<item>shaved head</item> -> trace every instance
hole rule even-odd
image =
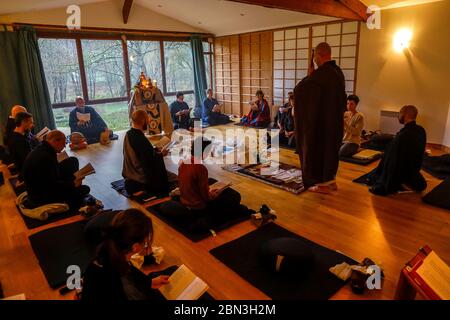
[[[405,124],[409,122],[417,120],[416,119],[418,114],[418,110],[415,106],[411,105],[406,105],[402,107],[399,113],[399,121],[401,124]]]
[[[11,112],[11,116],[12,118],[16,118],[16,115],[19,113],[23,113],[21,112],[26,113],[27,111],[28,110],[24,107],[20,105],[16,105],[12,107]]]
[[[314,54],[314,61],[319,67],[325,63],[326,62],[331,60],[331,48],[329,44],[325,42],[321,42],[315,47]]]
[[[147,128],[148,116],[146,111],[142,110],[137,110],[132,113],[131,121],[132,119],[133,127],[134,127],[145,131]]]
[[[46,136],[46,141],[54,148],[56,152],[60,152],[65,148],[66,142],[66,137],[64,133],[58,130],[51,130]]]

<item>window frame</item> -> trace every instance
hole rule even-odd
[[[160,59],[161,71],[163,82],[160,88],[164,97],[176,96],[176,92],[168,92],[166,84],[166,71],[164,51],[164,41],[189,42],[189,38],[185,37],[171,36],[156,36],[134,35],[128,35],[120,33],[94,34],[87,33],[83,34],[60,30],[58,31],[37,31],[37,39],[74,39],[76,45],[78,62],[80,70],[81,89],[86,103],[92,105],[116,102],[129,101],[131,96],[132,85],[130,75],[129,57],[128,50],[127,41],[152,41],[159,42],[160,50]],[[117,97],[102,99],[90,99],[87,83],[87,79],[83,53],[82,40],[120,40],[122,45],[123,67],[124,67],[125,83],[127,90],[127,95],[122,97]],[[203,41],[209,43],[209,50],[203,53],[211,56],[210,63],[210,72],[211,86],[213,86],[213,56],[212,45],[205,37]],[[56,109],[61,108],[65,108],[75,106],[75,101],[58,103],[52,103],[52,108]],[[191,90],[179,91],[185,94],[195,94],[194,88]]]

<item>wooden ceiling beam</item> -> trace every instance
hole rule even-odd
[[[123,9],[122,7],[123,23],[126,24],[127,24],[129,16],[133,2],[133,0],[124,0]]]
[[[235,2],[262,6],[270,8],[282,9],[286,10],[333,17],[352,20],[365,21],[367,20],[367,8],[361,1],[355,0],[226,0]]]

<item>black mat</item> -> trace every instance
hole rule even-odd
[[[240,123],[236,123],[233,125],[239,126],[252,128],[259,129],[267,129],[270,127],[268,126],[252,126],[244,124],[239,122]]]
[[[112,182],[111,183],[112,188],[124,196],[141,204],[149,203],[150,202],[159,199],[161,199],[168,196],[168,194],[151,194],[147,192],[143,192],[138,196],[129,195],[125,189],[125,181],[126,180],[123,179]],[[176,185],[174,185],[172,189],[176,187]]]
[[[340,157],[340,161],[346,162],[359,165],[364,165],[364,166],[372,163],[376,161],[382,157],[382,154],[379,154],[369,159],[359,159],[351,157]]]
[[[445,154],[440,156],[432,156],[424,155],[422,166],[423,170],[435,177],[443,180],[450,177],[450,154]]]
[[[343,262],[356,265],[356,261],[341,254],[312,242],[289,231],[274,223],[271,223],[242,237],[211,250],[211,254],[247,281],[270,297],[275,300],[324,300],[328,299],[340,289],[345,283],[330,272],[329,268]],[[258,254],[261,244],[268,240],[283,237],[295,238],[302,241],[312,250],[315,260],[315,268],[308,273],[304,274],[299,274],[298,277],[291,275],[287,276],[274,273],[266,269],[260,265]]]
[[[353,180],[353,182],[364,185],[370,186],[368,178],[377,170],[375,169],[371,171],[370,172],[363,175]]]
[[[170,226],[182,234],[193,242],[197,242],[209,237],[214,234],[210,231],[205,231],[195,232],[190,229],[187,225],[176,216],[168,216],[161,212],[161,206],[165,203],[161,203],[147,208],[148,211],[156,216]],[[241,209],[240,212],[231,213],[225,220],[223,220],[213,228],[214,233],[226,229],[243,221],[250,219],[251,214],[255,213],[255,211],[241,205]],[[216,214],[216,212],[212,212],[211,214]]]
[[[78,215],[79,214],[80,214],[78,210],[74,209],[69,209],[68,211],[61,213],[54,214],[50,215],[48,219],[46,220],[40,220],[31,218],[26,216],[22,214],[18,206],[16,206],[19,213],[28,229],[33,229],[61,220]],[[86,200],[90,198],[94,198],[95,199],[96,198],[90,195],[86,197]]]
[[[423,201],[431,205],[450,210],[450,177],[448,178],[447,178],[422,198]]]
[[[91,248],[84,236],[84,228],[86,224],[85,220],[76,222],[44,230],[30,236],[29,240],[33,250],[39,262],[41,268],[51,288],[56,288],[65,285],[68,275],[66,272],[68,266],[73,265],[79,266],[81,271],[85,271],[95,252],[94,248]]]

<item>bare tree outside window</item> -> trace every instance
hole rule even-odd
[[[76,44],[74,39],[49,39],[43,38],[38,41],[44,68],[44,70],[52,104],[74,101],[76,96],[82,95],[80,71],[77,54]]]
[[[157,81],[157,85],[162,89],[163,86],[162,71],[160,53],[160,41],[127,41],[130,72],[130,76],[132,87],[138,80],[141,72],[152,79]]]

